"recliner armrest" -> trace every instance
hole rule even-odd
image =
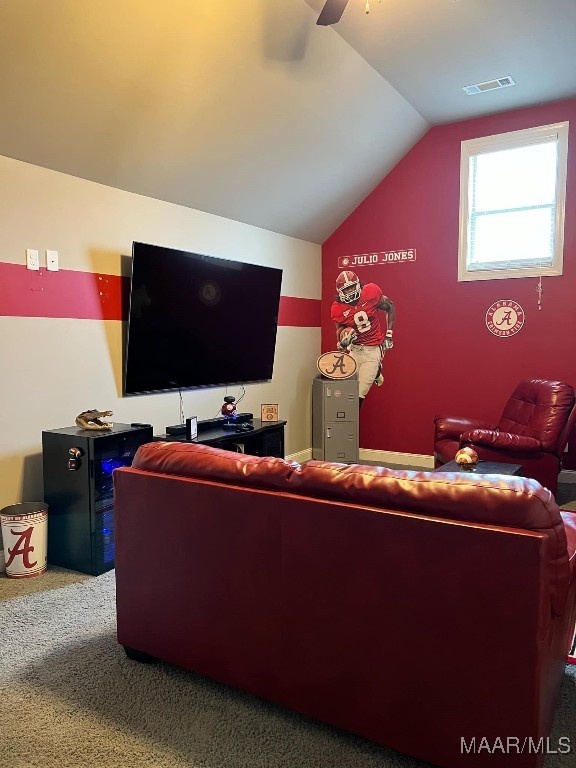
[[[494,429],[496,425],[486,423],[484,420],[467,418],[436,416],[434,420],[435,422],[435,440],[450,439],[455,440],[459,440],[463,432],[480,428],[489,430]]]
[[[529,436],[512,434],[507,432],[500,432],[496,430],[480,429],[473,429],[462,434],[461,439],[461,444],[472,443],[472,444],[489,446],[509,450],[514,450],[532,452],[536,452],[543,449],[541,441]]]
[[[571,570],[571,581],[576,578],[576,513],[566,510],[560,510],[560,513],[563,520],[567,541],[568,556]]]

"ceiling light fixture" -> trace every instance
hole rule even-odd
[[[365,7],[365,13],[368,14],[370,13],[370,4],[369,0],[366,0]],[[382,0],[378,0],[378,1],[380,4]]]

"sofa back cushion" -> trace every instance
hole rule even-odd
[[[156,442],[142,445],[137,452],[131,467],[144,471],[237,485],[258,489],[279,491],[387,510],[394,510],[443,519],[533,531],[546,535],[548,542],[548,555],[551,565],[551,588],[553,609],[559,613],[568,588],[568,557],[566,536],[562,519],[552,493],[534,480],[512,476],[397,470],[380,467],[311,461],[303,465],[280,458],[251,456],[199,444]]]
[[[237,453],[200,444],[186,443],[155,442],[142,445],[137,451],[132,466],[140,470],[234,484],[270,490],[288,491],[288,478],[299,465],[280,458],[251,456],[247,454]]]
[[[544,534],[548,541],[548,555],[551,568],[551,595],[554,612],[560,613],[568,587],[568,557],[566,536],[562,519],[553,494],[534,480],[515,476],[485,475],[457,472],[451,473],[399,470],[370,466],[338,464],[311,460],[293,472],[289,481],[290,489],[294,492],[315,497],[444,519],[532,531]]]

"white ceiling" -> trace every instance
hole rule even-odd
[[[0,5],[0,154],[119,188],[209,212],[313,242],[323,242],[432,125],[576,95],[576,0],[393,0],[371,1],[371,14],[364,14],[364,0],[350,0],[341,22],[331,29],[314,24],[324,0],[39,0],[1,0]],[[462,86],[506,75],[514,77],[518,86],[473,96],[465,95]]]
[[[365,13],[365,0],[349,0],[341,21],[333,27],[369,63],[431,124],[441,124],[574,96],[576,91],[576,0],[380,0],[370,0],[370,14]],[[464,86],[503,77],[510,76],[518,83],[515,87],[469,96],[462,90]],[[305,0],[311,7],[318,10],[324,6],[324,0]]]

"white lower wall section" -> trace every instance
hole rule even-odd
[[[112,410],[114,415],[108,420],[120,423],[142,422],[153,424],[155,434],[165,433],[165,426],[180,423],[180,400],[177,392],[122,398],[121,391],[122,322],[106,321],[0,317],[0,346],[5,364],[2,373],[2,390],[3,409],[0,460],[0,508],[21,500],[41,500],[43,496],[41,441],[42,430],[73,426],[77,414],[87,409]],[[286,421],[286,454],[311,444],[310,412],[311,380],[320,345],[320,329],[281,327],[278,331],[274,374],[271,382],[245,385],[246,394],[238,406],[238,411],[251,412],[259,418],[261,403],[279,403],[279,418]],[[219,415],[226,392],[240,398],[241,387],[235,386],[182,391],[185,415],[206,419]]]

